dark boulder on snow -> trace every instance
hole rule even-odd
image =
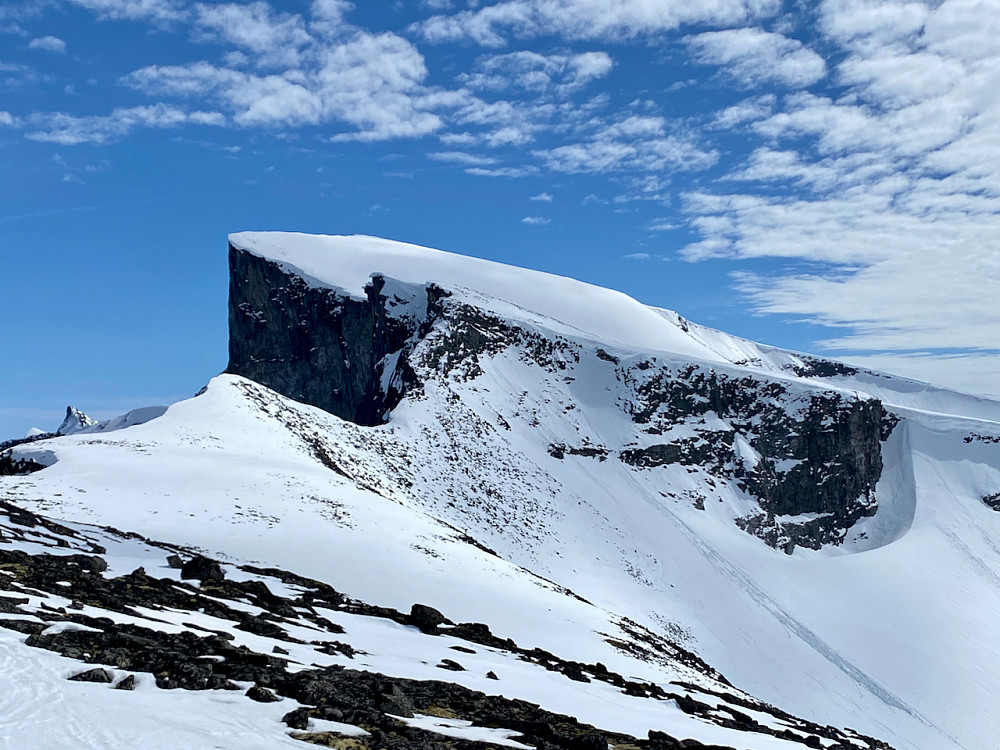
[[[424,631],[434,631],[438,625],[444,624],[448,622],[447,618],[439,611],[431,607],[418,603],[412,605],[409,617],[410,623]]]
[[[106,670],[101,668],[97,668],[72,675],[67,679],[74,681],[100,683],[110,683],[114,680],[112,674]]]
[[[116,689],[129,691],[134,690],[136,682],[134,675],[128,675],[113,687]]]
[[[259,685],[254,685],[246,691],[245,695],[252,700],[256,702],[265,703],[279,702],[281,698],[275,694],[273,690]]]
[[[287,713],[282,717],[281,721],[287,725],[291,729],[303,730],[307,729],[310,716],[310,709],[303,707],[299,707]]]
[[[201,581],[221,581],[225,579],[225,574],[220,564],[216,561],[201,556],[197,556],[185,562],[181,570],[181,579],[195,579]]]
[[[176,569],[182,569],[184,565],[184,561],[180,556],[176,555],[171,555],[166,558],[167,565],[171,568]]]

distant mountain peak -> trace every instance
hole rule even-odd
[[[66,410],[66,416],[56,432],[59,435],[67,435],[75,433],[97,424],[97,421],[75,407],[70,405]]]

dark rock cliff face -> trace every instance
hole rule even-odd
[[[386,393],[381,386],[387,356],[402,349],[416,327],[387,314],[386,297],[381,294],[385,281],[376,276],[366,288],[367,300],[354,299],[332,290],[314,287],[300,277],[284,272],[278,264],[230,246],[229,357],[227,372],[252,379],[298,401],[314,405],[340,417],[359,424],[370,425],[384,422],[384,415],[399,402],[407,376],[405,358],[398,358],[403,370]],[[428,289],[428,309],[432,308],[433,290]]]
[[[855,522],[876,512],[875,488],[882,472],[881,444],[899,420],[883,410],[881,402],[737,371],[725,372],[701,364],[669,365],[655,358],[626,362],[598,348],[595,356],[610,365],[623,392],[619,405],[630,418],[640,439],[614,454],[602,445],[551,445],[548,453],[558,460],[570,455],[606,460],[614,455],[640,472],[676,464],[699,469],[734,484],[758,501],[759,509],[737,520],[740,527],[778,549],[841,543]],[[383,423],[405,395],[419,400],[429,379],[458,384],[477,379],[490,359],[512,349],[522,361],[550,376],[573,380],[568,374],[579,362],[583,346],[554,335],[528,329],[457,300],[438,287],[406,284],[375,275],[362,298],[315,286],[276,263],[230,247],[230,372],[249,378],[295,400],[316,406],[362,426]],[[826,372],[823,360],[809,360],[810,372]],[[829,363],[830,374],[842,373],[838,363]]]
[[[733,430],[694,428],[697,435],[623,452],[620,459],[641,469],[668,464],[697,465],[721,477],[734,477],[744,489],[759,500],[762,512],[740,520],[741,527],[777,547],[790,551],[795,545],[813,547],[842,542],[847,529],[863,517],[873,515],[877,509],[874,490],[882,472],[881,441],[886,440],[897,420],[886,413],[878,400],[851,399],[835,391],[814,392],[807,402],[791,398],[785,384],[751,377],[734,377],[692,366],[674,371],[645,361],[622,373],[627,381],[635,383],[636,401],[631,405],[633,420],[649,434],[660,435],[681,424],[695,425],[709,413],[725,421]],[[735,436],[740,435],[756,454],[751,460],[738,454]],[[795,521],[780,517],[808,516]]]

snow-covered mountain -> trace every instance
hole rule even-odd
[[[1000,604],[1000,403],[734,338],[609,290],[554,276],[375,238],[244,232],[230,237],[230,367],[194,399],[70,434],[0,447],[0,491],[10,523],[0,520],[0,611],[0,681],[19,687],[0,692],[12,747],[52,747],[72,737],[84,746],[213,747],[293,747],[283,715],[310,741],[337,747],[413,746],[424,741],[546,747],[682,747],[674,740],[737,748],[851,747],[948,750],[995,747],[1000,736],[1000,651],[994,636]],[[302,682],[384,675],[363,716]],[[136,675],[136,692],[62,680],[75,669],[66,656]],[[221,559],[227,582],[181,583],[166,554]],[[252,654],[290,651],[288,664],[240,670],[232,652],[214,648],[206,631],[222,632]],[[194,638],[220,680],[178,678],[162,668],[165,653],[184,661],[183,675],[202,674],[169,639]],[[256,684],[284,700],[262,705],[223,688]],[[137,655],[133,641],[107,645],[135,626],[160,646]],[[99,556],[109,569],[81,574],[70,555]],[[60,696],[55,705],[26,709],[25,702],[42,692]],[[323,583],[348,598],[319,600]],[[519,699],[539,706],[530,722]]]

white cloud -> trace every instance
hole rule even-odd
[[[674,220],[661,219],[652,222],[649,226],[649,231],[654,233],[677,230],[677,229],[681,228],[681,224]]]
[[[530,197],[529,200],[533,201],[548,202],[553,202],[553,196],[547,192],[543,192],[536,195]]]
[[[291,70],[280,74],[258,75],[201,62],[182,66],[150,66],[136,71],[123,79],[125,83],[148,94],[211,98],[232,113],[235,123],[244,126],[290,127],[336,121],[355,127],[357,131],[338,134],[333,139],[368,141],[425,135],[439,129],[444,122],[433,110],[437,104],[421,84],[427,73],[423,58],[411,43],[391,33],[374,35],[359,31],[344,43],[325,47],[309,71]]]
[[[842,331],[818,344],[897,371],[962,386],[958,372],[967,364],[982,375],[998,363],[996,330],[1000,330],[1000,299],[987,291],[1000,285],[1000,19],[986,4],[962,0],[945,0],[934,5],[860,0],[829,0],[821,6],[820,26],[827,44],[839,46],[833,77],[848,90],[838,97],[799,93],[784,97],[765,118],[754,117],[751,127],[763,140],[727,178],[747,184],[747,193],[688,193],[685,207],[701,239],[684,249],[691,260],[713,257],[786,259],[788,271],[767,275],[740,273],[735,280],[758,312],[790,316]],[[731,127],[742,118],[728,118]]]
[[[482,155],[472,154],[464,152],[433,152],[427,154],[428,158],[439,161],[467,166],[489,166],[497,163],[496,159]]]
[[[434,16],[414,27],[429,41],[438,42],[470,39],[487,46],[503,46],[506,36],[529,37],[553,34],[573,39],[624,39],[652,33],[673,30],[687,24],[702,24],[727,26],[747,23],[775,14],[781,7],[779,0],[689,0],[685,2],[651,2],[647,0],[506,0],[482,8],[465,10],[455,14]]]
[[[549,224],[551,221],[551,219],[543,217],[533,216],[529,216],[522,218],[521,222],[533,226],[543,226]]]
[[[530,51],[519,51],[511,53],[484,57],[479,60],[473,72],[459,76],[459,80],[472,89],[501,91],[508,89],[552,93],[558,96],[567,96],[582,88],[595,79],[606,77],[615,65],[612,59],[606,52],[588,52],[577,54],[563,54],[545,55]]]
[[[703,150],[690,139],[667,133],[666,122],[662,117],[633,116],[602,126],[589,140],[534,152],[553,171],[572,173],[633,172],[658,172],[666,169],[689,170],[705,169],[715,163],[718,155],[713,151]]]
[[[687,38],[688,45],[697,63],[722,66],[724,70],[745,85],[754,86],[764,82],[773,81],[792,87],[808,86],[822,79],[826,73],[826,64],[822,57],[804,46],[800,41],[775,33],[756,28],[743,28],[701,33]]]
[[[641,252],[637,252],[624,255],[623,258],[633,260],[644,260],[648,259],[652,257],[649,253]]]
[[[0,126],[11,127],[17,127],[20,121],[8,112],[0,109]]]
[[[466,173],[477,176],[508,178],[519,178],[538,174],[540,170],[535,165],[525,165],[527,166],[487,168],[473,167],[465,170]]]
[[[311,7],[311,19],[310,28],[320,34],[326,36],[332,36],[347,29],[345,17],[354,7],[353,3],[346,0],[313,0]]]
[[[306,30],[304,21],[300,15],[275,14],[266,2],[259,1],[244,5],[229,3],[208,5],[200,3],[195,6],[195,20],[196,38],[209,41],[229,42],[253,53],[256,64],[262,67],[298,66],[301,48],[314,41]]]
[[[72,173],[65,173],[62,179],[62,183],[66,183],[84,185],[85,181],[78,176]]]
[[[28,45],[30,49],[46,51],[64,55],[66,51],[66,45],[63,39],[53,36],[45,36],[37,38],[31,40]]]
[[[749,98],[728,107],[716,114],[711,126],[718,129],[730,129],[745,123],[764,119],[771,115],[777,99],[772,93]]]
[[[899,42],[905,42],[921,30],[931,9],[924,2],[898,2],[894,0],[823,0],[820,9],[820,21],[821,29],[827,37],[843,45],[871,49],[885,49]]]
[[[26,135],[29,139],[66,145],[75,145],[83,143],[103,144],[118,140],[137,128],[169,128],[187,124],[220,126],[225,124],[225,117],[219,113],[198,111],[189,112],[160,103],[155,105],[115,109],[110,115],[78,117],[63,113],[53,113],[32,116],[31,125],[37,128]]]
[[[182,20],[186,15],[186,11],[180,3],[175,0],[68,0],[70,2],[93,12],[100,18],[115,20],[147,20],[161,23]]]
[[[458,133],[443,133],[438,136],[439,140],[443,143],[450,146],[468,146],[476,144],[479,139],[471,133],[464,132]]]

